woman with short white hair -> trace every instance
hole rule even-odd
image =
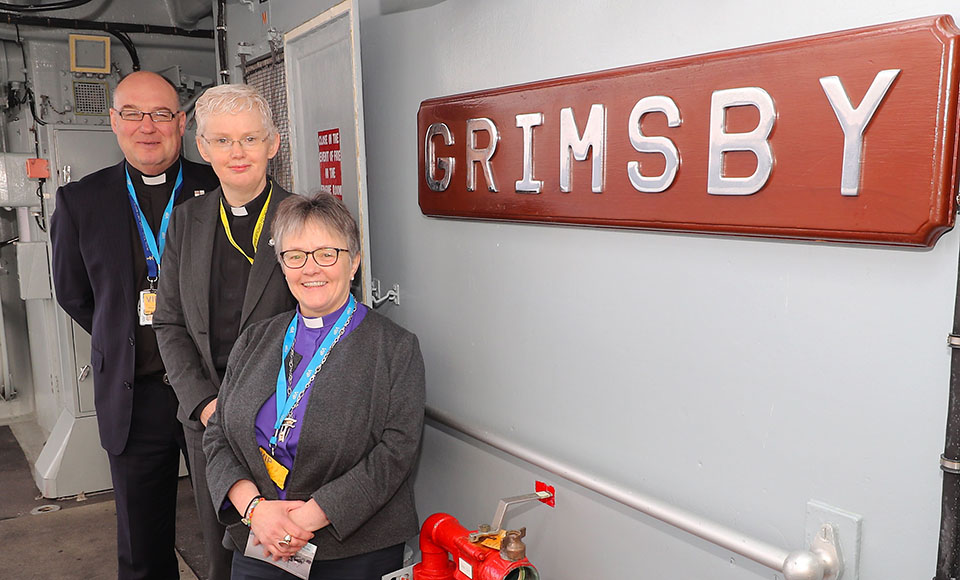
[[[201,444],[205,427],[215,409],[229,354],[240,333],[251,324],[292,308],[295,304],[269,242],[271,235],[269,226],[279,203],[290,195],[267,175],[267,164],[279,150],[280,140],[268,103],[252,86],[229,84],[210,88],[196,101],[197,145],[201,156],[211,164],[221,183],[220,189],[182,203],[172,215],[161,272],[153,324],[170,382],[180,400],[179,418],[184,424],[195,496],[210,568],[207,578],[224,580],[230,577],[232,552],[222,545],[225,529],[218,519],[206,482],[206,463]]]

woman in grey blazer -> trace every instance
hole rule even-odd
[[[296,302],[289,291],[273,248],[266,241],[271,238],[269,225],[279,203],[289,195],[267,173],[267,166],[281,145],[268,102],[251,86],[227,83],[206,90],[196,103],[197,146],[204,159],[210,162],[222,185],[207,195],[196,196],[177,207],[171,218],[160,276],[153,326],[169,379],[179,401],[178,416],[183,425],[192,482],[208,564],[206,580],[229,580],[233,553],[221,546],[225,531],[214,510],[205,477],[206,465],[202,445],[203,432],[217,404],[218,394],[230,352],[240,333],[252,324],[293,308]]]
[[[289,289],[298,302],[297,309],[254,324],[242,333],[231,353],[215,413],[211,416],[203,440],[211,496],[221,521],[228,526],[224,545],[234,550],[232,579],[293,578],[278,567],[312,560],[309,579],[336,580],[377,578],[402,566],[403,542],[417,533],[419,524],[410,480],[422,433],[424,402],[424,366],[416,336],[359,303],[350,295],[350,283],[359,266],[359,233],[355,221],[340,201],[326,193],[311,197],[290,196],[278,207],[272,228],[276,249]]]

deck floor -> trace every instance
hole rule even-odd
[[[41,497],[33,479],[28,461],[9,426],[0,426],[0,562],[4,563],[0,576],[20,580],[81,579],[88,580],[117,578],[115,509],[112,492],[94,494],[81,499],[73,498],[54,500]],[[177,526],[177,550],[181,565],[181,580],[205,580],[206,568],[192,490],[189,478],[181,478],[178,493]],[[54,506],[58,509],[32,515],[31,511],[42,506]]]

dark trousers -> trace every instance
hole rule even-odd
[[[208,580],[229,580],[231,572],[232,550],[225,549],[222,544],[225,528],[219,521],[211,498],[206,476],[206,459],[202,449],[202,444],[203,431],[185,427],[184,433],[187,444],[191,476],[201,531],[203,536],[205,553],[208,561]]]
[[[314,560],[308,580],[381,580],[383,575],[400,569],[403,564],[404,544],[399,544],[384,549],[343,559],[331,560]],[[243,556],[241,552],[234,552],[232,580],[296,580],[296,577],[266,562]]]
[[[125,450],[118,455],[108,453],[115,496],[117,521],[118,575],[119,580],[179,580],[179,573],[175,550],[176,499],[181,451],[186,452],[182,427],[176,417],[178,403],[174,391],[160,379],[138,379],[134,387],[134,404],[130,430]],[[98,420],[111,420],[108,416]]]

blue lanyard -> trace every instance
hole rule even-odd
[[[181,164],[171,196],[164,211],[159,230],[159,244],[141,209],[128,171],[125,167],[126,181],[130,202],[143,247],[148,273],[148,280],[156,281],[158,274],[160,262],[165,245],[165,237],[176,198],[178,197],[183,184],[183,168]]]
[[[281,367],[278,374],[276,388],[276,396],[277,416],[274,429],[275,433],[270,440],[271,445],[277,445],[277,435],[285,417],[291,412],[324,363],[330,351],[340,338],[356,309],[356,302],[353,296],[349,295],[347,306],[312,357],[306,369],[292,390],[288,395],[287,385],[287,378],[284,366],[294,344],[298,325],[299,313],[295,314],[286,331],[282,349]]]

